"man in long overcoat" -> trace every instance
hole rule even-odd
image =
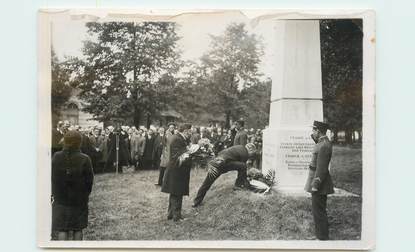
[[[118,139],[118,172],[121,173],[123,172],[123,168],[124,166],[128,166],[129,160],[129,155],[128,150],[125,139],[128,137],[126,133],[122,131],[119,125],[117,125],[114,131],[109,134],[108,149],[108,157],[107,161],[105,165],[105,171],[115,170],[114,169],[114,162],[116,161],[117,149],[116,150],[117,142],[117,137]]]
[[[163,177],[164,176],[165,166],[163,168],[161,165],[161,158],[166,142],[166,138],[165,131],[163,127],[158,128],[158,134],[155,136],[153,152],[153,157],[154,167],[159,170],[159,176],[158,181],[155,185],[161,186]]]
[[[173,135],[168,139],[169,149],[169,160],[164,175],[161,192],[170,193],[168,211],[168,219],[172,219],[175,221],[182,219],[181,213],[182,205],[182,200],[184,195],[189,195],[189,185],[191,165],[191,159],[183,160],[185,155],[191,134],[190,130],[192,126],[189,124],[181,124],[178,129],[178,134]]]
[[[134,132],[130,143],[131,145],[130,150],[130,154],[135,170],[136,171],[143,168],[142,163],[142,158],[144,151],[146,139],[143,135],[143,131],[144,130],[140,129]]]
[[[192,127],[192,134],[190,140],[192,144],[197,144],[200,139],[200,135],[199,130],[197,127]]]
[[[236,123],[236,132],[237,130],[234,140],[233,145],[241,145],[245,146],[248,142],[248,138],[247,133],[244,128],[245,123],[243,119],[241,117]]]
[[[329,226],[327,214],[327,195],[334,193],[333,184],[329,171],[329,165],[332,154],[332,145],[327,136],[325,135],[328,128],[328,124],[314,120],[312,138],[316,143],[313,150],[312,156],[312,160],[309,167],[309,175],[306,182],[305,191],[312,193],[312,211],[314,220],[316,237],[320,240],[329,240]]]
[[[176,126],[174,123],[170,123],[165,133],[165,137],[163,139],[163,146],[160,163],[160,168],[159,177],[157,185],[161,186],[164,177],[164,173],[166,169],[167,165],[169,161],[169,149],[170,145],[169,144],[171,136],[174,135],[174,131]]]
[[[150,128],[147,133],[146,137],[145,138],[145,145],[142,160],[144,170],[145,169],[153,169],[154,167],[154,161],[153,157],[155,138],[154,129],[152,128]]]

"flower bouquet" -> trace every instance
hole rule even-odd
[[[190,145],[188,153],[189,153],[189,155],[192,159],[194,167],[206,167],[208,161],[213,157],[214,157],[214,147],[210,142],[210,140],[206,138],[203,138],[199,140],[197,144],[194,144]]]

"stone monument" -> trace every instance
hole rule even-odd
[[[288,20],[274,22],[274,34],[275,58],[272,85],[269,126],[263,133],[263,174],[271,170],[275,171],[276,190],[291,193],[302,192],[308,172],[308,168],[314,143],[310,137],[313,120],[323,120],[322,88],[321,72],[320,41],[319,20]]]

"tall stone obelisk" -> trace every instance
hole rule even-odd
[[[272,81],[271,101],[269,127],[264,131],[263,142],[263,173],[274,169],[276,176],[276,190],[290,192],[298,192],[303,190],[312,153],[314,143],[310,137],[313,120],[323,120],[322,88],[321,71],[320,43],[319,20],[292,20],[288,21],[275,21],[274,28],[275,44],[275,60]]]

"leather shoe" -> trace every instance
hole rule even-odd
[[[173,218],[173,221],[176,222],[180,222],[185,220],[187,219],[181,216],[178,218]]]

